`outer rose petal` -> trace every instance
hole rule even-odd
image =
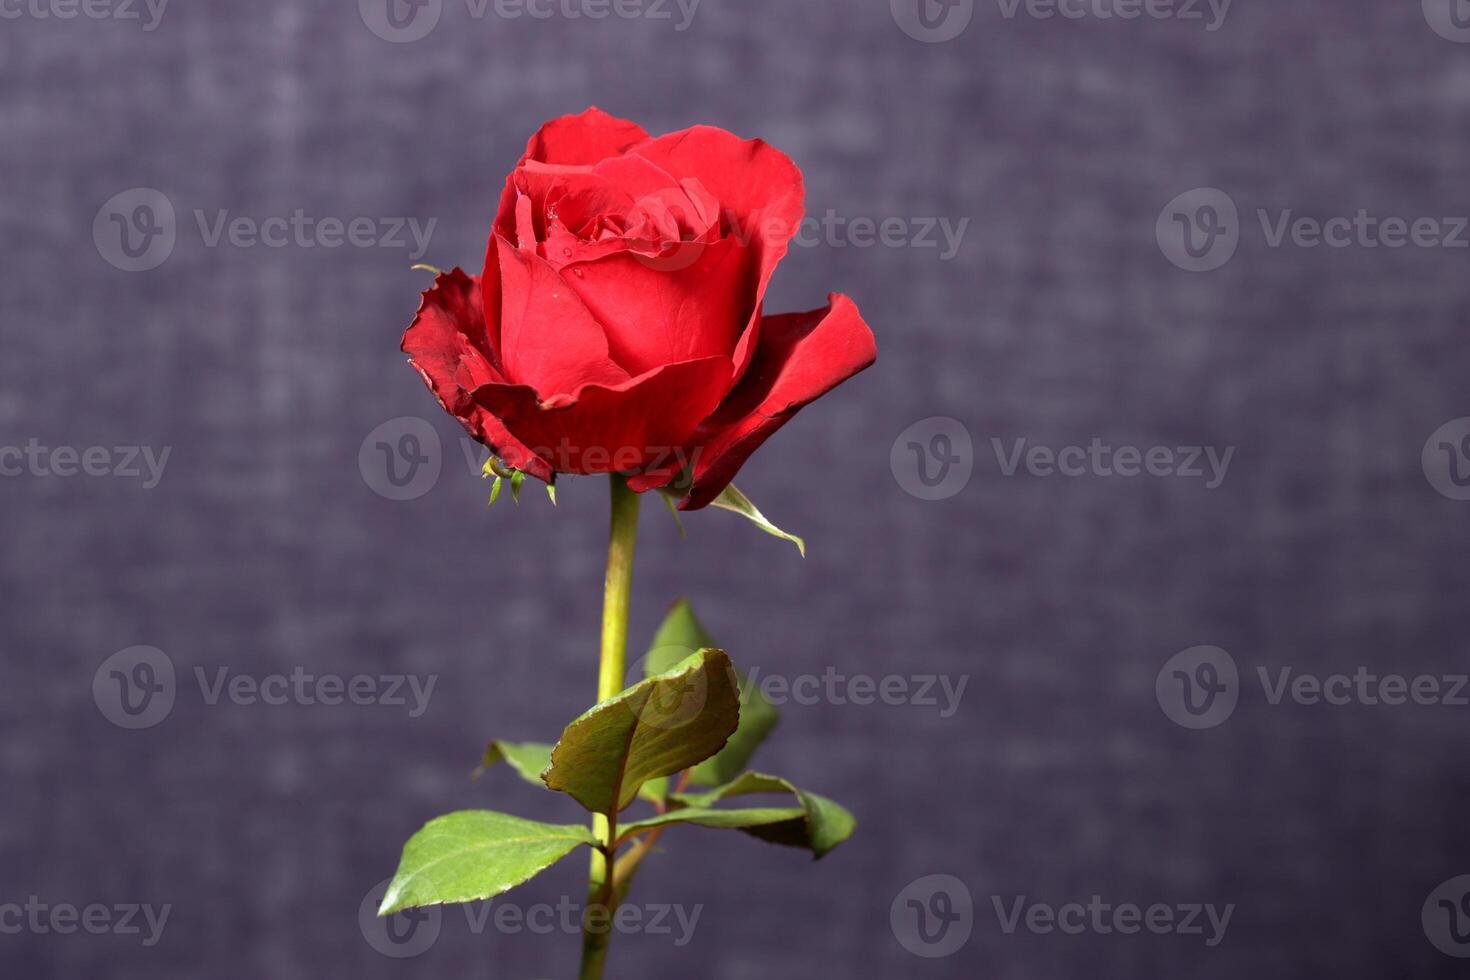
[[[706,506],[730,483],[746,459],[804,406],[872,364],[876,357],[875,340],[854,304],[846,295],[830,294],[828,308],[795,314],[786,314],[762,319],[760,342],[746,376],[716,412],[700,426],[684,458],[694,460],[692,486],[679,506],[688,511]],[[631,483],[636,491],[661,485],[657,473]]]
[[[790,240],[799,229],[804,212],[804,181],[801,171],[788,156],[761,140],[743,140],[725,130],[708,126],[699,126],[652,139],[635,147],[629,152],[643,156],[679,177],[694,177],[712,194],[733,225],[731,233],[752,244],[757,256],[758,272],[754,311],[735,349],[736,379],[743,376],[756,346],[760,322],[759,306],[774,270],[787,253]]]
[[[462,423],[472,436],[487,444],[497,455],[541,480],[551,480],[553,470],[510,434],[498,418],[474,402],[469,393],[481,384],[504,380],[488,359],[479,280],[456,268],[435,278],[434,285],[423,293],[420,309],[403,336],[401,348],[445,409]]]
[[[615,386],[587,385],[572,398],[541,402],[529,386],[491,382],[473,391],[475,402],[503,421],[522,443],[532,448],[559,470],[578,474],[637,470],[662,463],[689,439],[701,421],[715,409],[729,384],[729,359],[721,356],[663,366]]]
[[[523,159],[561,165],[590,165],[608,157],[618,155],[631,146],[648,138],[647,132],[636,123],[613,116],[592,105],[580,114],[570,114],[548,121],[529,139]]]

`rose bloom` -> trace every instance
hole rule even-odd
[[[826,308],[768,317],[761,306],[768,283],[803,218],[803,174],[788,157],[760,140],[746,140],[706,125],[655,138],[634,123],[591,109],[544,124],[506,181],[479,278],[456,269],[436,277],[401,345],[443,406],[507,465],[550,483],[557,473],[624,473],[635,491],[663,488],[681,495],[680,508],[703,508],[722,492],[748,457],[802,407],[875,361],[875,341],[851,299],[833,293]]]

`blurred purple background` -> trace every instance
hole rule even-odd
[[[641,876],[632,901],[701,909],[693,933],[616,936],[610,978],[1448,977],[1461,974],[1457,876],[1470,871],[1465,707],[1442,702],[1467,665],[1470,389],[1465,175],[1470,127],[1470,16],[1459,0],[1308,0],[1141,8],[1119,0],[1040,5],[814,0],[642,1],[595,20],[596,0],[558,0],[545,19],[459,0],[362,0],[67,7],[67,0],[0,3],[0,328],[0,636],[0,975],[30,979],[558,978],[575,974],[577,938],[476,925],[450,907],[426,949],[370,942],[357,911],[423,820],[477,806],[572,823],[582,811],[501,771],[468,780],[485,738],[549,739],[592,701],[606,514],[604,480],[566,480],[554,510],[537,488],[488,510],[461,436],[396,350],[426,278],[411,262],[478,267],[501,180],[540,121],[596,103],[657,133],[703,122],[773,141],[804,167],[813,228],[776,275],[769,310],[811,309],[832,289],[854,295],[879,338],[878,365],[807,410],[751,460],[738,482],[775,521],[806,536],[810,557],[715,510],[686,515],[686,542],[655,501],[644,507],[632,646],[641,651],[668,602],[686,593],[739,664],[782,677],[965,682],[958,704],[793,702],[756,764],[849,805],[859,833],[822,863],[733,834],[674,830]],[[286,674],[435,677],[428,705],[213,702],[196,680]],[[1204,932],[1007,929],[1011,909],[1093,902],[1234,908],[1222,936]],[[1040,446],[1232,450],[1222,479],[1007,466],[1018,439]],[[1283,668],[1312,679],[1361,672],[1440,677],[1438,704],[1330,704],[1270,694]],[[107,658],[144,644],[176,672],[173,706],[119,716]],[[309,221],[366,219],[359,244],[276,247],[213,228],[243,217],[248,228],[299,212]],[[580,854],[502,900],[521,909],[580,896],[586,863]],[[429,465],[404,495],[388,487],[377,447],[413,432]],[[35,904],[103,907],[97,936],[27,919]],[[1225,685],[1236,709],[1180,715],[1181,676]],[[171,907],[157,942],[118,927],[127,904]],[[1311,226],[1362,212],[1340,244],[1311,246]],[[1415,242],[1388,248],[1392,219],[1433,219]],[[1206,644],[1214,674],[1170,658]],[[433,233],[418,256],[407,222]],[[888,244],[860,244],[887,219]]]

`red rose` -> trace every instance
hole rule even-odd
[[[761,307],[765,290],[803,216],[803,177],[791,159],[759,140],[744,141],[718,128],[700,126],[653,139],[633,123],[591,109],[544,124],[506,182],[480,278],[454,270],[435,279],[401,345],[444,407],[510,466],[550,482],[556,473],[623,472],[637,492],[668,485],[688,469],[681,508],[706,506],[727,486],[746,458],[803,406],[874,362],[875,339],[850,299],[833,293],[825,309],[766,317]]]

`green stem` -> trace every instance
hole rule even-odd
[[[611,525],[605,586],[598,685],[598,702],[620,693],[624,687],[631,582],[640,500],[619,474],[610,476],[611,496]],[[594,851],[589,878],[589,901],[607,909],[597,930],[585,924],[579,980],[601,980],[611,932],[611,918],[619,898],[613,873],[615,854],[615,818],[599,814],[593,817],[593,831],[602,846]]]

